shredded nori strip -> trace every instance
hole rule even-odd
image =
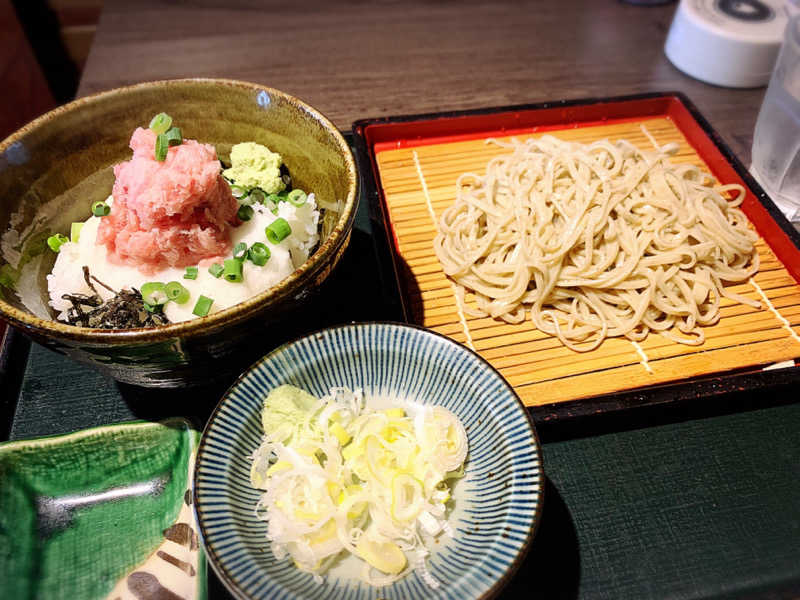
[[[282,180],[286,187],[284,191],[292,191],[292,179],[289,171],[287,166],[282,163],[280,167],[280,175]]]
[[[67,322],[76,326],[107,329],[124,329],[146,327],[153,327],[170,323],[168,319],[160,312],[151,312],[147,310],[139,290],[133,289],[123,289],[118,292],[90,275],[88,267],[83,266],[84,280],[94,293],[93,295],[77,294],[64,294],[62,298],[71,302],[73,306],[67,310]],[[115,294],[110,300],[103,301],[93,284],[92,280]]]

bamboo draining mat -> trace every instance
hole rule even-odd
[[[596,350],[579,354],[564,347],[557,339],[537,330],[530,321],[511,325],[496,319],[468,317],[458,308],[453,284],[442,271],[432,247],[439,215],[454,201],[456,178],[467,171],[483,174],[489,158],[508,151],[479,139],[376,151],[380,181],[393,230],[406,298],[415,322],[447,336],[475,350],[503,374],[528,406],[566,401],[741,369],[749,369],[800,357],[800,287],[761,238],[757,246],[761,259],[761,271],[748,282],[730,287],[733,291],[762,302],[760,310],[722,298],[721,319],[716,325],[704,328],[706,340],[700,347],[674,343],[654,333],[638,344],[619,338],[606,339]],[[709,170],[675,124],[667,118],[654,118],[547,132],[562,139],[586,143],[605,138],[613,140],[624,138],[644,149],[652,147],[639,125],[644,124],[659,144],[678,141],[680,148],[672,162],[692,162]],[[465,304],[472,304],[468,293]]]

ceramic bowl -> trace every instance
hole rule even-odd
[[[195,474],[195,508],[207,555],[220,578],[236,598],[310,598],[364,599],[445,598],[459,600],[494,597],[519,565],[533,537],[541,512],[543,477],[540,448],[530,416],[511,387],[489,364],[471,351],[442,336],[417,327],[387,323],[365,323],[327,329],[278,348],[252,367],[233,385],[215,409],[201,438]],[[250,456],[262,441],[261,411],[264,397],[275,387],[286,382],[320,397],[337,385],[363,389],[366,398],[398,399],[445,406],[458,416],[467,430],[469,445],[465,476],[453,489],[454,506],[449,518],[455,536],[441,539],[428,560],[429,571],[441,585],[437,591],[429,588],[414,572],[387,587],[375,588],[345,575],[328,574],[323,584],[317,584],[311,575],[296,568],[289,558],[275,559],[266,536],[266,524],[255,517],[254,508],[262,492],[249,486]]]
[[[224,80],[191,79],[144,83],[83,98],[41,116],[0,143],[0,317],[44,345],[99,368],[119,380],[140,385],[168,387],[208,382],[213,375],[222,376],[227,365],[248,364],[265,350],[252,354],[253,341],[269,339],[271,327],[315,292],[339,260],[348,244],[357,204],[357,173],[350,149],[334,125],[314,108],[280,91],[256,84]],[[319,198],[339,207],[324,214],[320,247],[306,262],[283,282],[243,303],[200,319],[150,329],[106,330],[75,327],[57,322],[48,304],[46,278],[56,258],[45,246],[46,237],[55,231],[67,232],[71,222],[85,219],[93,202],[107,197],[113,184],[112,165],[130,158],[129,137],[137,126],[146,126],[154,114],[164,111],[181,125],[184,137],[214,144],[223,160],[233,144],[243,141],[261,142],[282,155],[297,187],[314,191]]]
[[[203,600],[207,595],[205,555],[199,549],[190,488],[199,433],[181,418],[158,423],[136,422],[104,426],[62,435],[0,444],[0,560],[0,586],[4,598],[78,598],[85,599],[161,597]]]

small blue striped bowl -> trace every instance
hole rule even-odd
[[[541,513],[543,477],[540,447],[531,418],[513,390],[491,366],[473,352],[444,337],[421,328],[391,323],[363,323],[323,330],[280,347],[249,369],[228,391],[211,416],[199,445],[195,473],[195,510],[208,557],[217,574],[236,598],[279,599],[321,598],[341,600],[436,598],[459,600],[494,597],[518,568],[534,535]],[[254,508],[262,492],[249,486],[250,454],[259,446],[262,435],[260,414],[263,400],[271,389],[287,382],[320,397],[337,385],[363,389],[365,397],[395,398],[445,406],[459,417],[467,429],[469,446],[465,477],[454,487],[454,509],[449,518],[455,536],[442,536],[427,561],[430,572],[442,585],[434,591],[414,573],[384,588],[374,588],[354,578],[329,573],[321,585],[309,574],[298,570],[288,558],[277,561],[270,550],[265,523],[254,516]]]

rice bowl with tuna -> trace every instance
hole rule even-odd
[[[47,279],[50,304],[60,321],[80,326],[107,328],[141,327],[184,321],[228,308],[275,286],[303,264],[319,242],[320,209],[314,195],[291,187],[291,178],[279,155],[253,142],[237,144],[231,152],[231,166],[224,170],[213,145],[183,139],[167,114],[156,115],[148,129],[138,128],[131,137],[132,158],[114,166],[115,183],[110,198],[92,206],[92,216],[82,223],[73,223],[70,235],[54,234],[47,243],[59,255]]]

